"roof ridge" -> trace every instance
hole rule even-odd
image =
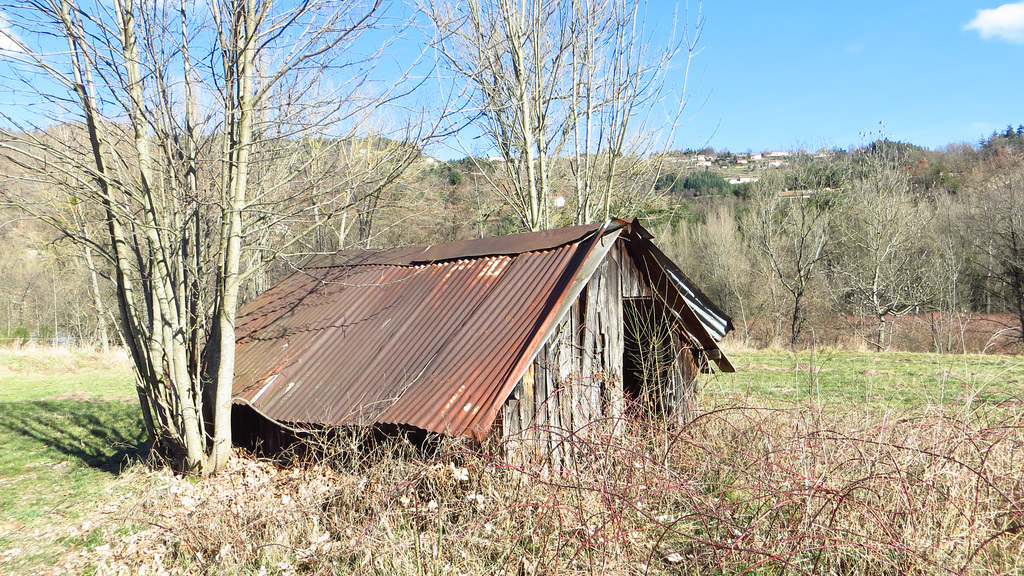
[[[605,223],[594,224],[504,236],[499,236],[415,246],[380,249],[347,250],[329,254],[312,255],[299,265],[299,269],[376,265],[410,266],[437,262],[544,251],[580,241],[601,230]]]

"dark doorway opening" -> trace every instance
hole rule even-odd
[[[675,357],[671,325],[661,305],[650,298],[628,298],[623,300],[624,343],[623,350],[623,388],[626,398],[639,410],[646,413],[662,413],[662,392],[668,388]]]

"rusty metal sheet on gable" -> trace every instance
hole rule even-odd
[[[652,236],[638,224],[634,223],[626,247],[634,262],[649,284],[681,321],[687,332],[706,352],[715,351],[713,360],[722,372],[735,372],[735,367],[717,344],[733,328],[731,318],[722,312],[679,271],[678,267],[667,258],[651,241]],[[711,372],[711,364],[705,363],[701,365],[702,371]]]
[[[388,423],[409,425],[436,432],[483,438],[493,424],[495,404],[524,355],[531,355],[538,335],[552,320],[592,245],[597,227],[590,230],[570,243],[544,250],[404,266],[370,263],[353,266],[314,267],[301,269],[245,306],[239,314],[234,397],[274,420],[293,423],[352,424]]]

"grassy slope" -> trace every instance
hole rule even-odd
[[[28,348],[0,349],[0,402],[49,399],[58,396],[68,396],[79,399],[90,398],[115,398],[129,401],[135,398],[134,377],[128,357],[121,351],[113,351],[107,354],[81,350],[38,348]]]
[[[834,403],[868,404],[880,409],[901,409],[933,405],[996,403],[1024,393],[1024,359],[1015,356],[947,355],[896,352],[878,353],[851,351],[800,352],[739,350],[728,353],[738,370],[735,374],[720,374],[709,380],[705,388],[709,393],[744,394],[771,400],[812,400],[824,407]]]
[[[138,406],[130,401],[135,389],[129,365],[120,355],[44,349],[0,350],[0,443],[4,448],[0,453],[0,573],[34,573],[39,566],[53,565],[69,547],[98,545],[97,537],[81,528],[117,490],[116,474],[131,455],[137,454],[142,440],[142,424]]]

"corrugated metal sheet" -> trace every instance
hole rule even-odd
[[[601,237],[633,223],[617,222],[508,237],[393,250],[352,252],[308,259],[303,268],[243,307],[239,314],[234,397],[272,419],[290,423],[355,424],[383,423],[408,425],[427,430],[482,439],[488,432],[502,404],[570,298],[593,271],[595,259],[603,258],[609,245]],[[637,224],[629,239],[649,244],[649,236]],[[713,341],[703,325],[694,325],[704,346]],[[644,250],[653,265],[658,260]]]
[[[481,438],[488,432],[495,416],[494,402],[514,386],[513,373],[523,355],[532,355],[537,333],[546,329],[591,246],[597,242],[591,226],[589,237],[548,250],[408,266],[374,264],[310,268],[297,272],[244,307],[239,316],[235,397],[276,421],[336,424],[384,423],[405,424],[437,432]]]

